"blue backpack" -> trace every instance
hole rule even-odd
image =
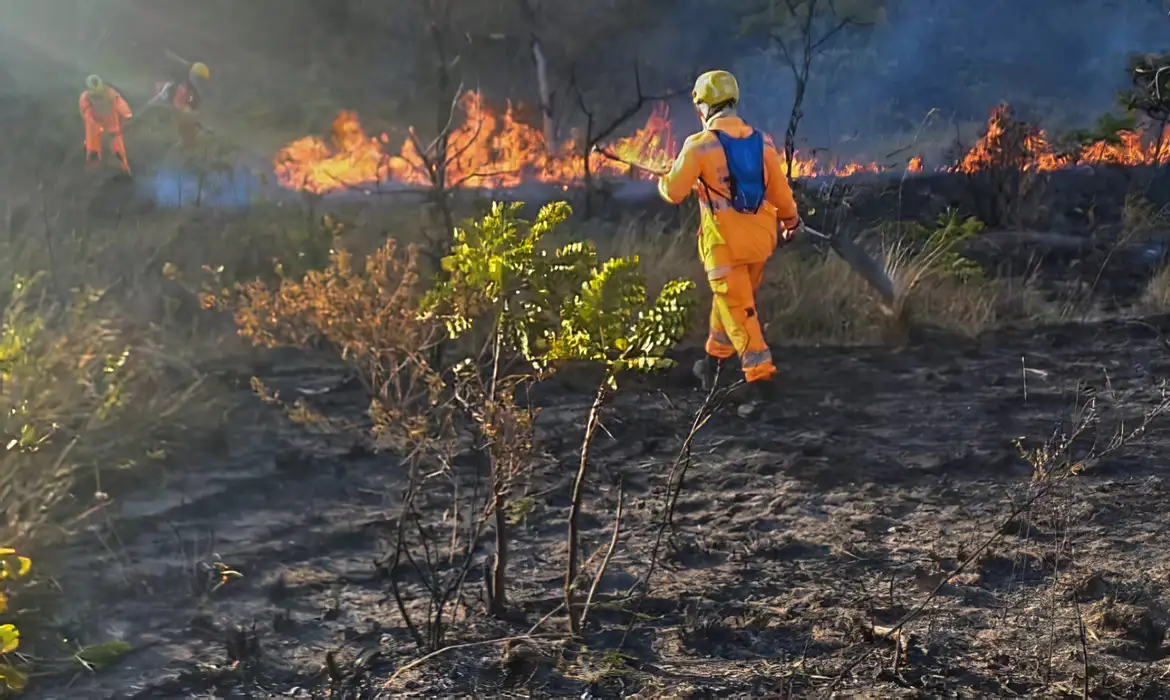
[[[764,158],[764,138],[762,132],[757,130],[747,137],[735,138],[721,131],[715,130],[726,157],[729,175],[730,196],[725,196],[737,212],[754,214],[758,212],[764,201],[766,189]]]

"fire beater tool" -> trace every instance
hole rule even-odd
[[[827,242],[834,252],[842,259],[876,291],[888,307],[893,307],[895,299],[895,286],[884,266],[871,256],[849,236],[841,234],[827,235],[802,223],[797,233],[805,233],[818,239]]]
[[[884,267],[851,238],[843,234],[831,235],[825,234],[802,223],[797,233],[805,233],[814,238],[828,243],[832,250],[871,286],[880,296],[887,306],[892,306],[895,299],[895,285]],[[607,159],[657,175],[665,175],[670,169],[653,167],[630,161],[599,146],[594,146],[593,150]]]
[[[596,144],[592,150],[605,158],[614,162],[626,165],[632,168],[638,169],[659,176],[666,175],[670,170],[670,168],[649,166],[626,159]]]

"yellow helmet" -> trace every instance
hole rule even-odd
[[[210,78],[210,72],[208,67],[204,63],[198,62],[191,66],[190,70],[190,74],[193,78],[197,77],[205,80]]]
[[[740,96],[738,84],[735,78],[731,73],[722,70],[708,71],[697,78],[692,93],[692,100],[696,105],[703,104],[713,108],[737,103]]]
[[[104,87],[104,81],[97,75],[91,75],[86,78],[85,85],[90,92],[100,92]]]

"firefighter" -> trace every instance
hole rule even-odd
[[[211,78],[209,68],[203,63],[197,62],[181,69],[175,69],[166,81],[161,81],[156,84],[156,96],[150,100],[149,105],[169,105],[176,110],[180,142],[183,147],[188,148],[193,145],[200,129],[195,113],[202,104],[202,85]]]
[[[110,150],[119,157],[123,172],[131,174],[122,133],[122,123],[132,117],[130,107],[120,93],[96,75],[90,75],[86,80],[86,90],[81,93],[79,105],[85,126],[85,142],[87,166],[92,169],[99,167],[102,160],[103,148],[103,136],[110,136]]]
[[[746,124],[735,112],[740,96],[737,81],[729,72],[718,70],[700,75],[693,88],[692,99],[704,128],[686,140],[670,172],[660,178],[657,191],[665,201],[680,205],[693,191],[699,200],[701,212],[698,249],[713,295],[705,358],[696,363],[693,371],[705,390],[711,390],[718,368],[735,354],[739,356],[748,387],[748,397],[738,411],[746,418],[774,396],[774,379],[777,371],[763,334],[755,303],[755,295],[762,283],[765,265],[779,243],[792,240],[802,223],[783,166],[783,159],[768,136]]]

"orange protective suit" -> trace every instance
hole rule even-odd
[[[161,103],[167,103],[176,110],[176,119],[180,145],[183,149],[189,149],[194,146],[201,127],[193,112],[201,105],[201,96],[199,90],[187,79],[175,78],[169,81],[156,83],[156,97],[154,101]]]
[[[103,150],[103,136],[111,136],[111,149],[120,159],[121,167],[127,173],[131,173],[122,132],[122,122],[131,118],[132,114],[129,106],[122,96],[113,87],[105,86],[96,91],[86,90],[81,94],[79,105],[85,126],[85,145],[88,165],[95,166],[101,162]]]
[[[706,351],[712,358],[727,359],[738,353],[747,382],[771,380],[777,372],[763,334],[755,305],[755,295],[763,280],[764,266],[778,244],[778,224],[789,232],[800,224],[797,206],[784,171],[783,159],[770,138],[765,137],[764,158],[766,192],[764,204],[756,214],[736,212],[730,200],[729,173],[726,158],[718,138],[712,131],[721,131],[734,138],[750,136],[754,130],[737,116],[718,116],[708,121],[705,130],[688,138],[671,171],[659,180],[658,192],[665,201],[679,205],[694,190],[700,202],[699,252],[713,293],[713,301]]]

